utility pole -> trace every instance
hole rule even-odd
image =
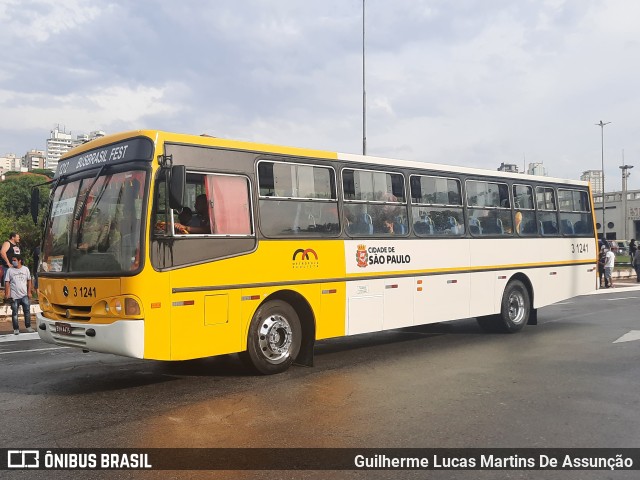
[[[605,182],[604,159],[604,138],[603,134],[604,130],[604,126],[609,124],[612,122],[603,122],[601,119],[600,122],[594,125],[601,127],[601,155],[602,177],[602,238],[605,242],[606,246],[606,224],[605,215],[606,205]]]
[[[362,83],[363,105],[363,122],[362,120],[363,130],[362,147],[363,155],[366,155],[366,100],[365,77],[365,0],[363,0],[362,3]]]
[[[629,170],[634,167],[624,163],[624,149],[622,152],[622,166],[618,167],[622,170],[622,204],[624,231],[624,240],[628,239],[628,225],[627,202],[627,190],[628,184],[627,180],[630,175]]]

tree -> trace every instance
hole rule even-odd
[[[47,179],[41,175],[23,174],[10,176],[0,183],[0,242],[4,242],[9,236],[9,232],[18,232],[21,238],[20,244],[25,263],[33,268],[31,264],[31,254],[34,248],[41,243],[42,234],[41,224],[35,225],[30,212],[31,190],[34,185],[42,184]],[[49,192],[48,186],[40,186],[39,219],[42,219],[44,210],[48,202]]]
[[[35,174],[43,175],[51,179],[54,177],[54,173],[52,170],[48,169],[33,169],[30,173]]]
[[[20,174],[22,175],[10,176],[0,183],[0,211],[9,217],[18,218],[30,214],[30,206],[31,190],[33,186],[44,183],[47,179],[41,175],[27,174]],[[40,206],[45,207],[48,195],[48,189],[41,187]]]

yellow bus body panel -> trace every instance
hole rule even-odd
[[[106,298],[130,294],[139,300],[144,324],[144,358],[164,360],[190,359],[242,351],[246,349],[248,327],[255,311],[264,299],[285,290],[295,292],[303,297],[312,311],[316,325],[316,339],[345,335],[345,282],[322,283],[322,279],[344,279],[343,240],[261,240],[256,251],[245,255],[157,272],[151,265],[148,228],[152,223],[150,201],[146,213],[147,228],[144,267],[138,275],[115,278],[41,278],[40,298],[46,298],[60,321],[65,321],[66,307],[69,303],[84,310],[88,327],[92,324],[109,324],[124,318],[114,315],[93,315],[87,311],[95,312]],[[156,159],[164,153],[164,142],[235,150],[337,160],[337,153],[325,151],[148,130],[139,130],[120,133],[99,138],[70,150],[62,159],[113,143],[136,137],[147,137],[154,142]],[[72,294],[82,287],[95,289],[95,297],[66,297],[63,292],[65,285]],[[294,260],[294,252],[301,249],[313,258],[305,261],[299,252]],[[159,166],[155,159],[152,163],[153,177]],[[149,196],[154,199],[154,185],[152,181]],[[318,255],[317,261],[308,249],[314,250]],[[258,297],[258,300],[242,300],[247,297]],[[190,288],[195,291],[178,291],[182,288]]]
[[[286,240],[270,241],[260,241],[258,250],[250,254],[178,269],[169,272],[173,289],[182,290],[171,295],[171,358],[175,360],[231,353],[245,350],[248,331],[251,320],[259,305],[270,297],[284,291],[296,292],[307,302],[314,316],[317,339],[345,335],[345,286],[344,282],[322,282],[321,279],[344,278],[344,251],[343,242],[339,240]],[[247,272],[251,272],[251,283],[247,282]]]

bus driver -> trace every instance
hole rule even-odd
[[[195,209],[196,213],[192,218],[188,225],[183,225],[179,223],[175,223],[175,228],[190,234],[208,234],[212,232],[209,217],[209,203],[205,194],[201,194],[196,197],[195,204]]]

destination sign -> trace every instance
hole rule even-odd
[[[54,178],[71,174],[105,165],[114,165],[137,160],[151,161],[153,157],[153,144],[150,139],[139,137],[119,142],[64,159],[59,162]]]

